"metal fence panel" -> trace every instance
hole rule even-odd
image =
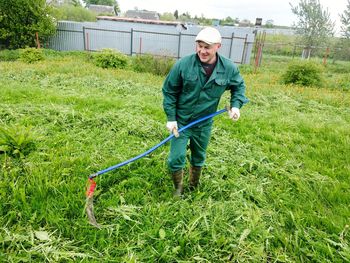
[[[59,21],[57,34],[49,40],[49,48],[57,50],[86,50],[95,51],[107,48],[115,49],[127,55],[140,54],[145,54],[164,55],[179,58],[195,52],[195,37],[202,28],[198,26],[190,26],[186,31],[181,31],[173,25],[161,25],[137,23],[109,21],[100,20],[97,22],[91,22],[83,23],[64,21]],[[231,27],[217,27],[222,35],[222,46],[219,52],[236,63],[249,63],[254,43],[254,37],[253,30],[245,29],[241,30]]]

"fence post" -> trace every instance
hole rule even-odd
[[[330,52],[330,48],[328,46],[326,49],[326,52],[323,59],[323,65],[326,65],[328,56]]]
[[[86,45],[87,51],[90,51],[89,38],[89,34],[87,31],[86,36],[86,43],[87,41]]]
[[[35,33],[36,37],[37,48],[40,49],[40,44],[39,39],[38,32]]]
[[[231,36],[231,40],[229,52],[229,57],[232,61],[232,55],[231,57],[232,52],[232,48],[234,35],[234,32],[232,32]]]
[[[85,28],[83,25],[83,40],[84,52],[86,49],[86,45],[85,32]]]
[[[246,50],[246,46],[248,35],[247,33],[244,40],[242,55],[241,59],[241,63],[242,65],[245,57]]]
[[[178,53],[177,58],[179,59],[180,58],[181,44],[181,32],[179,32],[178,45],[178,50],[177,55]]]
[[[131,45],[130,43],[131,46],[130,47],[130,56],[132,56],[133,52],[133,28],[131,28],[131,37],[130,41]]]

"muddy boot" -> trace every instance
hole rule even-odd
[[[189,168],[191,169],[190,170],[189,185],[190,190],[194,190],[198,185],[201,174],[202,167],[197,166],[193,166]]]
[[[173,192],[174,197],[181,197],[183,193],[184,190],[183,185],[183,171],[182,169],[175,172],[171,172],[173,173],[171,174],[175,189],[174,194]]]

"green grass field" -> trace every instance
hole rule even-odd
[[[247,84],[247,95],[251,101],[241,110],[241,119],[235,124],[224,114],[216,117],[206,165],[199,189],[193,192],[186,190],[184,199],[178,200],[172,198],[173,185],[167,172],[166,161],[169,145],[160,148],[147,157],[96,178],[97,188],[95,195],[95,214],[99,223],[104,226],[99,230],[89,224],[84,210],[86,183],[89,175],[142,153],[168,136],[165,126],[166,119],[162,109],[161,89],[163,77],[123,70],[101,69],[95,66],[83,55],[49,56],[45,61],[32,64],[17,62],[0,62],[0,127],[8,146],[0,154],[0,261],[9,262],[350,262],[350,181],[350,95],[347,86],[348,72],[343,71],[349,64],[329,65],[324,72],[325,82],[323,88],[290,86],[282,85],[279,78],[286,68],[285,57],[265,59],[262,67],[254,75],[249,65],[241,68]],[[221,109],[228,101],[229,93],[221,101]]]

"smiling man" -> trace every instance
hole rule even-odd
[[[216,112],[221,97],[226,90],[230,90],[231,94],[229,115],[233,121],[237,121],[240,116],[240,108],[249,101],[245,96],[245,83],[238,70],[237,66],[231,61],[218,53],[221,46],[221,35],[219,31],[212,27],[206,27],[197,34],[196,39],[196,53],[182,58],[176,62],[164,82],[162,91],[164,99],[163,104],[167,119],[166,129],[172,132],[196,120],[212,113]],[[206,151],[211,133],[212,119],[208,119],[182,132],[180,136],[171,140],[170,152],[168,160],[168,164],[171,174],[175,189],[174,196],[181,196],[184,190],[183,183],[184,168],[186,164],[186,152],[188,143],[191,152],[189,174],[189,185],[191,190],[195,189],[198,185],[202,170],[206,157]]]

